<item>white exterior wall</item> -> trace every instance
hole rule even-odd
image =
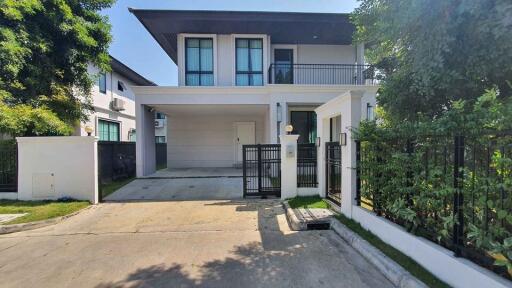
[[[255,136],[256,144],[261,144],[265,142],[267,131],[265,125],[266,121],[264,115],[236,115],[230,114],[228,110],[226,114],[210,115],[203,116],[198,114],[186,115],[168,115],[169,123],[168,127],[167,154],[167,167],[172,168],[197,167],[232,167],[236,161],[235,122],[255,122]]]
[[[93,203],[98,203],[98,180],[97,137],[64,136],[66,137],[20,137],[16,138],[18,142],[18,200],[55,200],[64,197],[69,197],[80,200],[87,200]]]
[[[356,51],[354,46],[350,45],[297,45],[297,59],[296,63],[301,64],[354,64],[357,62],[356,55]]]
[[[94,128],[93,135],[98,136],[98,120],[103,119],[120,123],[120,141],[130,141],[129,131],[136,128],[135,119],[135,96],[130,87],[134,85],[134,83],[115,72],[108,72],[106,75],[106,93],[101,93],[99,90],[98,81],[95,79],[95,84],[92,89],[92,98],[95,111],[90,117],[89,121],[80,125],[75,134],[77,136],[86,136],[85,127],[90,126]],[[111,103],[114,98],[122,98],[125,102],[125,110],[121,111],[113,111],[111,108]],[[99,71],[95,66],[89,65],[89,71],[90,75],[98,75]],[[117,84],[120,79],[125,85],[126,89],[123,91],[119,91]]]

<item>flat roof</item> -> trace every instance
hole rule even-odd
[[[110,60],[110,62],[112,70],[118,73],[134,83],[139,86],[158,86],[155,83],[147,79],[136,72],[112,56],[110,55],[111,62]]]
[[[128,8],[130,12],[134,14],[176,64],[177,62],[177,35],[181,33],[226,34],[265,34],[270,35],[273,44],[313,44],[336,45],[351,45],[352,37],[356,27],[350,22],[349,14],[343,13],[316,13],[282,12],[234,11],[181,10],[152,10]]]

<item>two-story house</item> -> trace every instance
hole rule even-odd
[[[314,108],[348,91],[358,91],[363,94],[361,109],[362,115],[370,114],[375,104],[376,86],[370,69],[364,63],[364,45],[352,45],[352,37],[355,27],[350,23],[348,14],[265,12],[197,11],[145,10],[130,9],[178,67],[178,86],[172,87],[139,86],[134,88],[137,119],[137,176],[149,175],[155,171],[153,115],[152,111],[159,111],[165,114],[169,120],[167,135],[167,167],[231,167],[240,165],[242,158],[242,144],[277,143],[287,124],[291,124],[301,143],[315,143],[317,122]],[[331,137],[335,140],[342,124],[341,117],[331,120]]]
[[[90,117],[89,121],[80,125],[75,132],[75,136],[86,136],[85,127],[90,126],[94,130],[93,134],[99,137],[100,141],[135,141],[136,137],[135,112],[135,96],[130,86],[156,86],[156,84],[146,79],[118,60],[111,56],[111,72],[101,72],[98,68],[93,65],[89,65],[88,70],[90,76],[98,78],[91,92],[92,101],[94,112]]]

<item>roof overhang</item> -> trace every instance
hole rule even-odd
[[[270,34],[273,44],[312,44],[335,45],[350,45],[355,28],[349,18],[349,14],[317,13],[273,12],[211,11],[176,10],[142,10],[129,8],[130,12],[134,14],[171,58],[177,64],[177,35],[181,33],[222,34]]]
[[[140,86],[157,86],[155,83],[145,78],[124,64],[112,56],[110,56],[110,62],[112,70],[118,73],[134,83],[135,85]]]

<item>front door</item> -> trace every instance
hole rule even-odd
[[[274,49],[275,77],[275,84],[293,84],[293,49]]]
[[[255,122],[236,122],[235,127],[236,159],[236,163],[241,163],[243,159],[243,153],[242,149],[243,145],[248,145],[255,144]]]

